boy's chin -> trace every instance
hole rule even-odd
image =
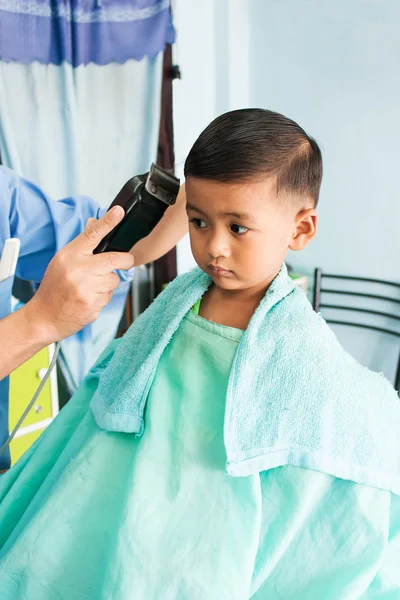
[[[231,278],[227,278],[215,277],[211,276],[215,286],[221,289],[229,291],[234,291],[242,289],[242,285],[241,284],[237,279],[233,277]]]

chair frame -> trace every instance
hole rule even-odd
[[[351,311],[363,314],[378,316],[396,321],[400,321],[400,299],[373,293],[355,292],[348,290],[333,289],[324,288],[322,280],[329,279],[339,281],[371,283],[389,287],[400,290],[400,283],[386,280],[343,275],[326,273],[320,268],[316,268],[314,274],[314,287],[313,306],[315,311],[319,313],[323,308],[327,309]],[[399,314],[395,314],[383,311],[345,305],[341,305],[322,302],[321,299],[322,294],[331,294],[356,298],[365,298],[394,303],[399,309]],[[376,331],[388,335],[396,337],[400,339],[400,331],[376,326],[371,324],[333,319],[326,319],[326,323],[343,326],[351,326]],[[400,349],[394,385],[396,390],[400,393]]]

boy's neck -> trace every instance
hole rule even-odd
[[[268,290],[274,278],[255,287],[242,290],[225,290],[213,284],[205,294],[201,303],[200,310],[200,316],[219,324],[245,330],[247,327],[255,311]]]

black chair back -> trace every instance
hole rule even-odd
[[[400,291],[400,283],[384,280],[324,273],[321,268],[316,268],[314,278],[314,293],[313,306],[315,311],[320,313],[322,309],[328,309],[361,315],[367,317],[365,322],[350,319],[342,320],[326,318],[327,323],[335,325],[351,326],[376,331],[389,336],[393,336],[400,340],[400,296],[395,293]],[[378,326],[374,323],[368,323],[368,317],[372,315],[384,319],[390,323],[390,328]],[[324,301],[327,295],[340,296],[345,299],[351,299],[351,303],[341,304]],[[400,393],[400,349],[394,383],[395,389]],[[335,287],[324,287],[324,280],[332,280],[336,283]],[[358,306],[356,302],[365,303],[372,300],[375,307]],[[387,293],[374,293],[378,284],[380,289],[387,290]],[[372,285],[375,289],[369,293],[368,284]],[[359,291],[361,282],[366,291]],[[352,285],[358,287],[356,292],[351,289]],[[392,308],[389,312],[385,309],[389,304]]]

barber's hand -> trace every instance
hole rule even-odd
[[[95,321],[101,311],[111,300],[113,291],[118,287],[121,278],[113,271],[130,269],[134,264],[134,257],[129,253],[107,252],[94,255],[93,251],[104,237],[122,220],[124,213],[122,207],[116,206],[99,220],[89,218],[84,232],[58,252],[50,262],[38,291],[28,304],[32,319],[38,320],[47,331],[43,333],[52,341],[57,341],[75,333],[91,322]]]

